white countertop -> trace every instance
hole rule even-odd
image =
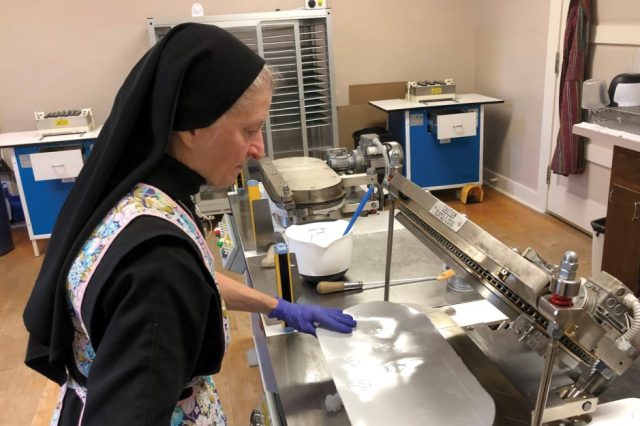
[[[457,94],[455,100],[429,101],[419,102],[402,99],[394,99],[374,101],[370,101],[369,104],[382,110],[387,112],[390,111],[416,109],[420,109],[434,107],[458,105],[471,104],[480,104],[501,103],[505,102],[500,99],[477,94]]]
[[[0,148],[7,148],[21,146],[38,145],[56,142],[79,141],[98,138],[101,127],[89,132],[83,133],[46,136],[41,138],[36,130],[30,131],[7,133],[0,134]]]
[[[613,146],[619,146],[636,151],[640,151],[640,135],[636,134],[609,128],[595,123],[581,122],[573,126],[572,133],[589,138],[589,141],[586,146],[586,160],[610,169],[612,167],[613,153]]]
[[[636,151],[640,151],[640,134],[631,133],[603,126],[593,123],[581,122],[573,126],[572,131],[575,134],[590,138],[591,140],[591,144],[607,147],[614,145],[624,147]]]

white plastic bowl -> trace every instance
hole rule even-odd
[[[640,83],[621,83],[616,86],[613,100],[617,103],[619,107],[631,107],[640,105]]]
[[[316,282],[324,280],[337,280],[345,274],[351,264],[353,243],[352,236],[352,229],[346,236],[342,235],[348,224],[344,219],[330,222],[319,222],[300,225],[293,225],[287,228],[285,233],[290,250],[296,254],[298,270],[301,276],[307,281]]]

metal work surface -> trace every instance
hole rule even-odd
[[[600,108],[588,111],[587,122],[596,124],[616,130],[618,130],[634,134],[640,134],[640,107],[608,107]]]
[[[369,218],[361,218],[356,223],[353,238],[354,247],[352,263],[345,276],[345,280],[354,281],[372,281],[384,279],[384,258],[386,239],[386,232],[360,233]],[[443,263],[436,257],[405,229],[400,229],[395,232],[394,253],[392,261],[393,279],[418,277],[436,275],[443,271]],[[391,301],[399,303],[416,303],[432,306],[442,306],[482,299],[478,293],[458,293],[447,288],[446,282],[438,281],[415,283],[391,288]],[[315,291],[315,284],[302,282],[302,293],[297,296],[297,301],[332,306],[344,309],[357,304],[383,299],[383,288],[349,291],[340,293],[320,294]],[[247,265],[252,284],[257,290],[276,296],[276,281],[274,269],[266,269],[261,266],[261,261],[265,254],[256,254],[247,258]],[[379,215],[385,221],[386,211]]]
[[[333,414],[325,409],[325,397],[337,392],[332,376],[317,339],[312,336],[296,332],[284,333],[278,321],[262,316],[266,337],[267,366],[261,366],[273,373],[281,406],[283,419],[289,425],[347,425],[351,423],[344,409]],[[495,361],[483,354],[465,332],[452,321],[450,316],[433,308],[483,299],[477,292],[461,293],[450,290],[444,281],[409,284],[391,288],[390,301],[409,305],[426,314],[469,369],[495,401],[496,409],[495,425],[529,425],[531,408],[528,402],[496,365]],[[354,226],[354,254],[351,266],[344,279],[351,280],[373,281],[384,279],[384,258],[386,251],[388,212],[360,218]],[[437,275],[443,269],[443,262],[401,224],[395,221],[391,279]],[[248,209],[242,208],[243,194],[231,197],[231,204],[247,260],[247,277],[253,287],[271,295],[276,295],[275,271],[260,266],[265,253],[254,251],[255,243],[250,239]],[[363,303],[383,300],[384,288],[321,295],[315,291],[315,285],[303,281],[298,301],[338,307],[344,309]],[[465,280],[473,279],[455,265],[451,265]],[[526,345],[516,341],[516,345],[522,353],[527,350]],[[532,358],[539,358],[533,353]]]
[[[334,413],[328,412],[324,406],[325,396],[337,392],[323,354],[316,338],[297,332],[284,333],[276,320],[269,319],[263,315],[262,320],[266,327],[266,345],[271,369],[275,378],[284,419],[288,425],[350,425],[349,420],[344,410]],[[384,279],[384,260],[386,244],[387,211],[361,218],[354,225],[354,257],[344,280],[372,281]],[[442,271],[443,263],[416,238],[396,222],[392,279],[436,275]],[[248,210],[244,205],[246,196],[242,193],[230,197],[230,202],[247,262],[247,277],[253,287],[268,294],[276,295],[276,285],[275,270],[261,267],[265,252],[255,252],[255,243],[248,228],[250,222]],[[391,302],[435,306],[451,305],[481,299],[478,293],[460,293],[449,290],[444,282],[412,283],[391,289]],[[383,289],[360,290],[322,295],[315,292],[315,285],[303,281],[299,301],[337,307],[344,309],[358,304],[383,300]],[[433,314],[449,318],[444,314],[431,310]],[[274,239],[281,238],[275,234]]]
[[[525,344],[529,336],[509,330],[493,330],[483,324],[462,328],[452,321],[453,305],[483,298],[478,292],[461,293],[450,290],[444,282],[434,281],[391,287],[389,301],[410,306],[425,314],[475,378],[491,397],[495,406],[495,425],[530,425],[535,395],[543,367],[543,359]],[[318,342],[314,337],[296,332],[285,332],[279,323],[262,316],[259,327],[253,330],[262,336],[262,348],[256,338],[265,387],[270,392],[277,392],[280,403],[277,410],[287,425],[349,425],[350,421],[344,409],[334,414],[325,409],[325,396],[337,393],[332,373]],[[486,288],[463,263],[457,263],[439,246],[422,232],[416,232],[416,225],[402,209],[395,223],[390,279],[395,279],[437,275],[443,268],[443,261],[454,262],[451,266],[461,278],[473,286],[511,318],[517,318],[515,305]],[[344,279],[351,281],[375,281],[384,279],[388,213],[383,213],[360,218],[355,224],[353,239],[354,246],[352,263]],[[241,193],[231,198],[231,204],[247,263],[247,284],[268,294],[276,295],[276,271],[260,266],[265,253],[256,250],[247,209]],[[359,290],[318,295],[313,284],[303,282],[296,297],[298,301],[347,309],[359,304],[383,300],[384,289]],[[510,284],[518,284],[517,276],[534,285],[519,289],[527,299],[538,293],[541,280],[535,270],[529,268],[509,252],[477,244],[498,255],[499,260],[518,273],[508,277],[474,250],[468,249],[469,254],[477,255],[480,264]],[[637,396],[637,381],[627,383],[632,374],[627,374],[616,381],[611,391],[622,388],[624,392],[616,397]],[[463,223],[460,230],[472,242],[477,234],[471,223]],[[554,387],[568,383],[565,375],[556,370],[552,383]],[[276,232],[272,237],[273,241],[281,240],[282,236]],[[601,402],[607,398],[606,391]]]
[[[357,318],[358,325],[350,336],[324,330],[318,330],[318,339],[350,420],[353,425],[386,425],[396,423],[407,425],[439,424],[456,425],[493,425],[495,410],[493,401],[427,317],[418,311],[407,306],[388,302],[378,301],[353,306],[345,311]]]

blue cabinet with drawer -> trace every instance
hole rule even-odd
[[[502,100],[474,94],[458,95],[456,101],[437,101],[425,103],[402,100],[371,101],[372,105],[388,113],[388,127],[390,132],[401,144],[404,150],[405,160],[403,167],[403,174],[412,181],[423,188],[431,190],[462,187],[468,184],[482,184],[483,134],[484,105],[490,103],[501,103]]]
[[[7,148],[11,150],[11,160],[30,238],[32,242],[35,256],[40,255],[36,240],[49,238],[61,209],[85,160],[89,156],[99,132],[98,130],[79,135],[61,135],[41,138],[34,132],[7,133],[0,135],[0,148]]]

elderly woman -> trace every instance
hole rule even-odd
[[[219,371],[229,336],[226,309],[265,313],[313,335],[317,325],[348,334],[356,322],[338,309],[289,303],[256,291],[213,271],[214,262],[198,222],[192,197],[205,182],[220,188],[232,185],[246,160],[264,155],[262,128],[271,101],[272,77],[261,58],[233,36],[212,25],[186,24],[175,27],[138,62],[124,83],[91,154],[59,216],[40,274],[23,315],[30,336],[25,363],[63,386],[52,424],[160,425],[179,424],[226,424],[211,375]]]

